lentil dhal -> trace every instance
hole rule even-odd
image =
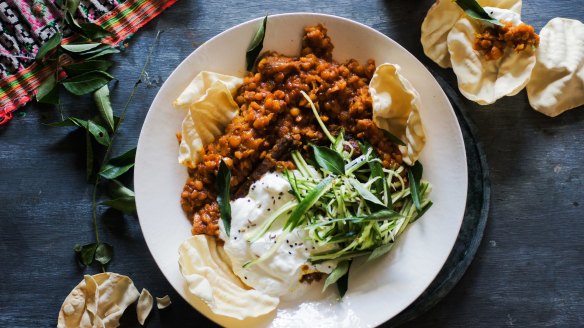
[[[324,26],[305,27],[300,57],[289,57],[273,52],[266,52],[256,61],[255,73],[249,73],[234,97],[240,109],[239,114],[227,125],[224,134],[201,150],[202,161],[189,170],[189,175],[181,196],[181,206],[193,223],[192,234],[218,235],[219,208],[216,200],[215,179],[221,159],[225,162],[232,171],[231,187],[232,195],[236,198],[246,195],[250,185],[268,171],[295,168],[289,156],[292,149],[298,149],[308,158],[309,143],[324,144],[328,141],[319,126],[306,99],[301,95],[300,91],[306,92],[317,107],[321,118],[335,135],[343,128],[350,139],[366,139],[374,148],[385,167],[403,163],[400,151],[372,121],[372,102],[368,87],[375,69],[374,61],[370,60],[363,64],[351,59],[343,63],[338,63],[332,60],[333,45]]]

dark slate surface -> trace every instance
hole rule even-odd
[[[581,171],[584,140],[584,109],[574,110],[551,120],[529,108],[525,91],[516,96],[500,100],[494,105],[482,107],[458,97],[462,110],[475,125],[489,161],[492,189],[491,210],[483,241],[471,266],[460,282],[444,300],[405,327],[547,327],[584,327],[584,241],[584,181]],[[96,273],[94,268],[85,270],[77,266],[71,249],[74,244],[92,241],[93,235],[90,217],[90,186],[84,179],[83,134],[41,125],[58,119],[58,112],[51,108],[32,104],[24,108],[9,125],[0,129],[0,327],[55,327],[58,310],[65,296],[81,279],[83,273]],[[375,28],[396,40],[452,86],[456,85],[453,72],[439,68],[424,56],[419,41],[419,26],[431,1],[296,1],[292,7],[278,1],[255,3],[232,1],[229,5],[216,1],[201,2],[182,0],[134,36],[126,52],[113,58],[119,63],[112,72],[119,80],[112,92],[114,105],[119,110],[125,102],[158,30],[163,31],[148,73],[149,81],[139,88],[116,144],[118,152],[135,146],[147,110],[158,89],[174,67],[200,44],[229,27],[264,14],[297,11],[329,13],[353,19]],[[148,327],[204,327],[213,325],[183,301],[166,282],[146,248],[137,219],[106,212],[100,220],[102,238],[114,244],[116,254],[110,270],[131,276],[139,288],[146,287],[155,295],[169,294],[174,303],[168,310],[152,312]],[[551,18],[559,16],[584,20],[582,0],[524,0],[523,19],[539,29]],[[82,116],[94,105],[87,99],[66,99],[63,108],[68,114]],[[134,314],[128,312],[123,321],[123,327],[138,327]]]

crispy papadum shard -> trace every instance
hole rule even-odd
[[[437,0],[428,11],[421,28],[421,41],[425,54],[440,66],[444,68],[451,67],[450,56],[447,46],[447,37],[452,28],[461,17],[465,16],[464,12],[453,0]],[[479,0],[478,3],[483,6],[495,7],[505,9],[509,9],[519,14],[521,13],[522,0]]]
[[[136,306],[137,312],[137,316],[139,323],[143,326],[152,309],[154,302],[153,297],[147,289],[143,288],[141,292]]]
[[[206,144],[213,142],[216,138],[222,134],[225,128],[237,114],[239,109],[232,96],[243,82],[241,78],[203,71],[197,75],[189,85],[181,94],[173,104],[178,109],[187,111],[186,116],[182,124],[181,133],[182,137],[179,149],[179,163],[192,168],[201,158],[200,152]]]
[[[527,86],[527,92],[530,104],[534,109],[550,117],[554,117],[568,110],[584,105],[584,25],[581,21],[563,18],[554,18],[544,26],[540,33],[540,45],[536,52],[537,62],[531,74],[531,78]]]
[[[419,110],[421,107],[421,103],[419,94],[407,79],[400,74],[400,69],[399,65],[385,63],[377,67],[377,68],[370,82],[369,89],[373,103],[373,120],[376,125],[381,128],[388,131],[402,140],[407,146],[398,146],[402,154],[403,160],[409,165],[414,165],[425,145],[426,139],[425,132]]]
[[[206,90],[212,87],[213,84],[218,81],[222,83],[228,89],[231,94],[235,93],[239,87],[243,82],[242,78],[206,71],[202,71],[197,75],[173,103],[173,106],[178,109],[183,109],[188,110],[192,104],[198,101],[205,96]]]
[[[216,238],[203,235],[197,235],[191,237],[181,244],[179,248],[179,262],[180,270],[186,281],[190,293],[201,298],[210,308],[214,313],[235,318],[241,320],[248,317],[256,317],[270,312],[275,309],[279,302],[279,298],[271,296],[245,286],[233,272],[229,260],[222,247],[217,245]]]
[[[515,95],[527,85],[536,60],[534,49],[528,48],[519,52],[507,47],[500,58],[495,60],[486,60],[485,55],[473,49],[476,33],[481,33],[485,25],[479,21],[468,17],[463,17],[455,25],[448,36],[448,48],[451,58],[452,67],[457,77],[459,90],[467,98],[482,105],[491,104],[502,97]],[[486,7],[485,10],[494,18],[511,23],[516,26],[522,23],[518,14],[509,10]]]
[[[160,298],[158,297],[156,297],[157,307],[159,310],[164,309],[171,305],[172,303],[170,297],[167,295],[164,296]]]
[[[59,314],[57,328],[79,327],[83,328],[98,327],[110,328],[111,327],[118,327],[120,318],[127,307],[138,299],[139,293],[131,279],[126,276],[108,272],[98,274],[93,276],[85,275],[83,280],[72,290],[65,300],[60,310]]]

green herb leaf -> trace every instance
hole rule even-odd
[[[110,159],[106,165],[102,169],[99,173],[103,178],[108,179],[114,179],[120,176],[125,173],[134,166],[135,158],[136,148],[134,148],[117,157]]]
[[[349,273],[350,267],[352,263],[352,259],[348,263],[347,272],[346,274],[341,276],[337,281],[337,287],[339,294],[340,298],[343,298],[346,293],[348,289],[348,283]]]
[[[423,167],[419,160],[413,166],[409,167],[408,174],[410,189],[411,196],[415,206],[418,211],[422,210],[421,206],[420,183],[421,178],[423,173]]]
[[[80,26],[84,35],[93,40],[97,39],[101,39],[105,37],[110,36],[113,34],[107,30],[99,25],[98,25],[94,23],[82,23]]]
[[[110,131],[114,131],[114,126],[113,109],[110,100],[110,93],[107,84],[94,92],[93,97],[97,107],[101,116],[107,123]]]
[[[105,72],[101,71],[91,71],[67,79],[62,82],[63,86],[70,92],[75,95],[82,95],[93,92],[106,85],[109,81],[113,79],[113,76]]]
[[[65,0],[65,4],[67,11],[71,14],[75,14],[80,3],[80,0]]]
[[[101,43],[85,43],[83,44],[65,44],[61,45],[61,49],[62,48],[68,52],[76,54],[84,53],[96,49],[102,45]]]
[[[331,285],[337,282],[340,278],[348,273],[349,267],[349,261],[343,261],[339,263],[338,263],[334,270],[331,272],[325,281],[323,289],[323,292]]]
[[[385,198],[384,202],[384,206],[391,209],[392,207],[392,201],[390,191],[385,173],[384,174],[383,168],[380,162],[376,160],[371,160],[367,162],[371,172],[370,177],[372,179],[378,178],[373,182],[373,186],[376,192],[382,195],[381,199]],[[372,147],[369,143],[365,142],[359,142],[360,149],[363,154],[370,152],[370,158],[373,159],[377,159],[377,158]]]
[[[95,251],[95,260],[103,265],[105,265],[110,262],[113,255],[113,248],[110,244],[104,243],[99,243],[96,248]]]
[[[110,138],[108,133],[106,129],[102,126],[90,120],[87,121],[73,117],[69,117],[63,121],[48,124],[49,126],[58,127],[75,126],[83,128],[88,130],[92,135],[97,142],[105,146],[108,146],[110,142]]]
[[[38,51],[35,58],[36,61],[41,61],[47,54],[48,53],[55,48],[60,45],[62,39],[62,35],[58,32],[57,32],[43,44]]]
[[[480,5],[476,0],[455,0],[455,2],[469,17],[496,25],[502,26],[503,24],[496,19],[492,18]]]
[[[231,172],[228,167],[223,160],[221,160],[216,180],[216,188],[218,192],[217,197],[217,203],[218,201],[222,221],[224,225],[225,230],[228,237],[230,236],[231,220],[230,193]]]
[[[428,201],[428,202],[416,215],[412,220],[412,222],[416,221],[418,219],[422,216],[432,207],[433,203],[432,201]]]
[[[254,65],[263,47],[263,43],[265,36],[267,21],[268,17],[267,14],[264,18],[262,23],[260,27],[256,32],[248,49],[246,55],[247,70],[252,71]]]
[[[90,243],[92,244],[87,244],[82,246],[78,244],[76,245],[75,245],[74,249],[83,265],[88,266],[92,264],[94,259],[97,247],[97,243]]]
[[[134,197],[134,192],[130,189],[117,180],[110,180],[107,186],[107,193],[110,198],[114,199],[124,197]]]
[[[88,60],[79,63],[67,65],[63,67],[69,76],[79,75],[79,74],[91,71],[106,71],[112,66],[113,62],[106,60]]]
[[[65,14],[65,20],[67,24],[68,27],[74,32],[79,35],[84,36],[83,30],[79,24],[74,17],[74,12],[67,11]]]
[[[92,55],[88,57],[85,57],[86,60],[92,60],[110,54],[119,53],[120,51],[116,49],[109,46],[105,46],[101,47],[97,50],[93,52],[83,54],[84,56],[87,55]]]
[[[314,189],[309,192],[300,202],[291,214],[284,226],[284,229],[290,231],[297,227],[300,223],[302,218],[306,213],[318,200],[321,197],[332,187],[333,176],[328,176],[317,184]]]
[[[98,203],[101,205],[107,206],[122,212],[125,214],[136,214],[135,196],[126,196],[122,197],[113,199],[105,201]]]
[[[353,178],[349,178],[348,180],[350,183],[361,196],[367,201],[381,206],[385,209],[385,204],[377,197],[372,193],[362,184],[357,180]]]
[[[381,130],[385,137],[391,141],[392,143],[403,146],[406,146],[405,142],[404,142],[399,138],[393,134],[386,130],[382,129]]]
[[[345,175],[345,162],[341,155],[333,150],[329,148],[313,145],[312,146],[313,150],[315,159],[321,168],[325,169],[336,175]]]
[[[90,134],[88,129],[86,129],[86,180],[89,181],[93,175],[94,169],[94,158],[93,147]]]
[[[54,104],[58,104],[59,102],[58,84],[56,79],[55,74],[50,74],[43,82],[39,87],[37,91],[36,98],[37,102],[41,103]]]
[[[375,259],[389,252],[393,247],[394,243],[389,243],[380,246],[374,249],[368,258],[367,261],[370,261]]]

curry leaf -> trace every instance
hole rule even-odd
[[[399,138],[393,134],[386,130],[382,129],[381,130],[385,137],[395,144],[403,146],[406,146],[406,144]]]
[[[126,214],[132,214],[136,213],[135,196],[125,196],[105,201],[98,203],[101,205],[107,206],[120,211]]]
[[[82,23],[80,26],[84,35],[93,40],[94,39],[99,39],[112,35],[112,33],[107,30],[99,25],[98,25],[94,23]]]
[[[83,265],[88,266],[92,264],[94,259],[97,247],[97,243],[93,243],[89,244],[83,245],[76,244],[78,245],[75,245],[74,249]]]
[[[58,86],[55,74],[51,74],[46,78],[40,86],[37,91],[36,98],[39,103],[55,104],[59,104],[59,99]]]
[[[83,44],[65,44],[61,45],[61,49],[62,48],[68,52],[76,54],[86,53],[86,52],[97,49],[99,47],[103,45],[100,43],[85,43]]]
[[[35,58],[36,61],[41,61],[47,54],[48,53],[55,48],[60,45],[62,38],[61,33],[57,32],[42,45],[38,51]]]
[[[420,186],[420,182],[423,172],[423,167],[419,160],[414,165],[409,168],[408,172],[408,176],[411,196],[417,211],[422,211],[421,203]]]
[[[111,199],[131,196],[132,197],[135,195],[133,191],[127,187],[117,180],[113,179],[115,180],[110,180],[107,186],[107,192]]]
[[[83,128],[88,130],[97,142],[105,146],[109,146],[110,140],[109,135],[106,129],[102,126],[90,120],[84,120],[72,117],[70,117],[60,122],[57,122],[48,124],[49,126],[58,127],[75,126]]]
[[[95,52],[83,54],[86,55],[92,55],[88,57],[86,57],[86,60],[92,60],[106,55],[115,53],[119,53],[119,50],[109,46],[104,46],[106,47],[102,47],[96,51]]]
[[[256,32],[248,49],[246,55],[246,59],[247,71],[251,71],[262,49],[265,36],[267,21],[268,16],[266,15],[263,20],[259,28]]]
[[[370,261],[375,259],[389,252],[393,247],[394,243],[389,243],[380,246],[374,249],[368,258],[367,261]]]
[[[231,172],[225,162],[221,160],[216,180],[216,188],[218,192],[217,199],[221,215],[221,219],[224,225],[225,230],[228,237],[230,236],[231,220],[230,193]]]
[[[104,60],[88,60],[82,62],[63,66],[68,75],[72,76],[91,71],[105,71],[111,67],[113,63],[112,61]]]
[[[63,86],[70,92],[75,95],[81,95],[93,92],[97,90],[107,84],[113,77],[107,73],[102,71],[91,71],[67,79],[62,82]]]
[[[65,14],[65,20],[69,28],[74,32],[82,36],[84,36],[82,27],[79,24],[74,17],[74,12],[68,11]]]
[[[361,183],[357,180],[353,178],[349,178],[348,180],[350,183],[361,196],[367,201],[381,206],[385,208],[385,204],[377,197],[372,193]]]
[[[97,107],[101,116],[107,123],[110,131],[114,131],[114,126],[113,109],[110,100],[110,93],[107,84],[94,92],[93,97]]]
[[[114,179],[120,176],[125,173],[134,166],[134,162],[136,150],[136,148],[134,148],[117,157],[110,159],[106,165],[102,169],[99,173],[103,178],[110,179]]]
[[[74,14],[75,14],[80,3],[80,0],[65,0],[66,8],[69,13]]]
[[[343,276],[347,274],[349,267],[349,261],[343,261],[339,263],[338,264],[335,268],[329,275],[324,283],[323,292],[331,285],[335,283]]]
[[[312,146],[313,150],[315,159],[321,168],[325,169],[336,175],[341,175],[345,174],[345,164],[343,159],[341,155],[333,150],[329,148],[313,145]]]
[[[352,260],[348,260],[347,272],[346,274],[341,276],[337,281],[337,287],[339,294],[340,298],[343,298],[348,288],[348,283],[349,273],[350,267],[352,263]]]
[[[456,4],[470,17],[496,25],[504,25],[496,19],[490,16],[480,5],[476,0],[455,0]]]
[[[99,243],[96,248],[95,251],[95,260],[103,265],[105,265],[110,262],[113,255],[113,248],[110,244],[104,243]]]
[[[392,207],[392,201],[386,177],[381,164],[376,158],[374,151],[369,143],[365,142],[358,142],[362,153],[365,154],[370,153],[369,157],[373,160],[369,160],[368,163],[371,173],[371,179],[377,179],[373,182],[373,186],[378,194],[381,194],[385,206],[391,209]]]

